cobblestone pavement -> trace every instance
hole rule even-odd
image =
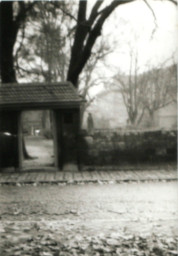
[[[0,214],[1,218],[0,225],[0,243],[1,251],[0,255],[6,256],[23,255],[41,255],[52,256],[64,255],[126,255],[177,255],[176,246],[178,234],[177,223],[178,223],[177,186],[177,182],[148,182],[137,182],[117,184],[106,184],[102,183],[96,184],[61,184],[57,185],[45,184],[25,184],[15,186],[7,185],[0,186]]]
[[[99,168],[99,170],[91,171],[69,172],[56,171],[52,168],[48,168],[40,170],[42,169],[29,171],[13,172],[0,172],[0,184],[10,184],[23,183],[27,184],[36,183],[51,183],[55,184],[62,183],[80,183],[84,182],[88,183],[89,182],[94,183],[102,181],[108,183],[112,181],[116,182],[116,183],[132,181],[149,181],[155,180],[153,181],[164,180],[169,180],[169,181],[178,179],[177,173],[176,169],[157,169],[131,170],[128,169],[124,170],[110,170]]]

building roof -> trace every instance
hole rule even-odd
[[[0,85],[0,108],[22,108],[29,107],[27,108],[42,107],[56,107],[75,106],[79,106],[82,101],[81,97],[79,96],[75,87],[69,82],[62,82],[58,83],[41,83],[11,84],[4,84]]]

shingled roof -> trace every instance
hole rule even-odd
[[[78,106],[82,101],[81,97],[78,95],[77,91],[74,87],[70,82],[63,82],[59,83],[42,83],[10,84],[0,85],[0,108],[23,107],[57,107],[62,106],[60,107],[69,106]]]

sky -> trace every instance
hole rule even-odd
[[[113,36],[113,40],[118,41],[115,45],[114,53],[109,56],[108,61],[117,67],[118,66],[126,72],[128,69],[128,63],[130,59],[129,54],[129,47],[128,42],[138,53],[138,57],[140,65],[144,69],[148,62],[150,62],[150,65],[158,65],[173,55],[176,56],[177,49],[178,45],[178,9],[171,3],[167,0],[159,1],[150,0],[148,1],[154,12],[156,19],[154,22],[154,17],[151,11],[142,0],[139,0],[132,3],[126,4],[117,8],[109,20],[105,25],[103,32],[104,36],[109,37]],[[153,32],[156,27],[155,33]]]
[[[137,0],[137,1],[119,6],[111,15],[104,25],[102,33],[103,37],[113,46],[113,52],[107,56],[106,63],[108,64],[104,67],[101,63],[101,73],[105,74],[109,77],[111,77],[119,71],[128,75],[130,64],[130,50],[137,52],[138,58],[138,66],[141,73],[150,68],[157,67],[165,61],[167,65],[172,64],[172,56],[177,63],[178,47],[178,10],[175,5],[166,0],[159,1],[147,0],[152,9],[150,10],[143,0]],[[91,94],[97,94],[103,88],[102,84],[100,87],[95,87],[91,90]],[[94,0],[89,0],[90,5],[93,5]],[[155,14],[156,20],[154,17]],[[153,16],[152,10],[154,14]]]

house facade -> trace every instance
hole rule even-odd
[[[168,129],[177,128],[177,102],[173,102],[160,109],[155,112],[154,117],[154,122],[156,127]]]

